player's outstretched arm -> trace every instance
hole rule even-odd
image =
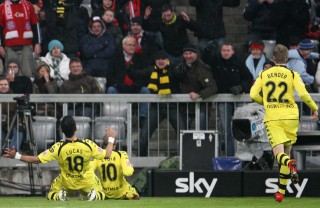
[[[4,152],[4,155],[2,155],[6,158],[8,158],[20,160],[24,162],[32,163],[36,163],[36,164],[41,162],[38,157],[39,156],[35,156],[21,155],[20,153],[16,151],[15,147],[11,148],[13,149],[6,148]]]
[[[106,157],[104,158],[108,159],[111,155],[115,141],[115,138],[117,134],[116,131],[110,128],[106,128],[106,134],[104,138],[105,144],[107,139],[108,141],[106,148]]]

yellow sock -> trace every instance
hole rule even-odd
[[[281,165],[280,168],[279,180],[278,185],[278,192],[282,194],[285,194],[286,188],[288,181],[288,180],[290,177],[289,172],[290,174],[290,170],[287,166]]]
[[[47,198],[48,200],[57,201],[58,199],[58,193],[56,192],[51,192],[53,191],[49,192]]]
[[[276,159],[279,165],[283,165],[288,167],[288,164],[290,160],[290,157],[286,154],[284,152],[280,152],[282,153],[278,153],[276,156]]]

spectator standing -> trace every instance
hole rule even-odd
[[[79,43],[81,38],[87,30],[87,23],[80,20],[79,15],[79,8],[82,1],[76,0],[54,0],[50,1],[43,1],[43,5],[42,10],[44,14],[45,18],[45,27],[43,45],[44,46],[47,46],[51,40],[59,40],[64,46],[64,53],[70,58],[74,57],[79,56]],[[43,50],[44,54],[48,53],[46,47]]]
[[[189,0],[190,5],[196,7],[196,23],[199,29],[195,34],[198,38],[198,46],[200,51],[201,57],[203,54],[203,50],[209,45],[213,42],[215,46],[215,52],[218,53],[221,45],[224,41],[226,36],[226,33],[223,18],[223,7],[236,7],[240,5],[240,0],[214,0],[216,1],[208,0]]]
[[[274,26],[270,24],[269,20],[271,4],[272,4],[274,0],[248,0],[248,2],[245,8],[244,7],[243,15],[244,19],[245,19],[251,23],[249,30],[249,34],[248,41],[257,40],[276,40],[276,31]]]
[[[70,59],[63,53],[64,49],[64,45],[58,40],[53,40],[49,42],[48,47],[49,52],[47,53],[45,57],[41,57],[38,59],[43,62],[50,66],[50,76],[57,82],[58,86],[60,86],[64,80],[68,80],[68,76],[70,72],[69,67],[69,65]]]
[[[303,0],[282,0],[280,1],[274,1],[271,5],[270,13],[269,17],[270,24],[274,26],[276,29],[277,36],[276,41],[277,44],[282,44],[289,48],[289,43],[290,37],[297,37],[301,40],[305,38],[305,35],[307,31],[307,27],[310,21],[309,6],[307,2]]]
[[[117,47],[119,47],[121,43],[122,38],[122,34],[121,30],[117,21],[115,21],[115,11],[111,9],[106,9],[108,10],[105,10],[101,18],[102,18],[103,21],[106,29],[106,33],[109,33],[114,37]]]
[[[100,18],[104,13],[105,11],[110,9],[115,10],[116,8],[116,0],[91,0],[91,3],[92,13],[91,17],[99,16]]]
[[[143,11],[151,9],[152,11],[149,17],[148,18],[148,22],[149,20],[150,24],[155,26],[155,28],[160,28],[162,21],[162,7],[167,4],[171,5],[171,0],[144,0],[144,4],[142,4],[142,11]],[[148,35],[153,37],[159,46],[163,49],[163,42],[161,34],[161,32],[157,31],[146,31],[146,32]]]
[[[19,59],[23,66],[21,70],[22,74],[28,77],[32,77],[35,72],[34,59],[34,55],[37,56],[41,53],[41,47],[40,45],[41,41],[40,37],[39,20],[33,6],[30,2],[23,0],[5,0],[0,6],[0,30],[2,31],[0,34],[0,56],[4,58],[6,63],[10,59]]]
[[[99,84],[96,80],[96,79],[91,76],[87,75],[83,70],[83,67],[80,59],[78,58],[72,58],[69,65],[70,69],[69,79],[64,81],[60,87],[59,89],[59,93],[62,94],[96,94],[103,93],[101,88]],[[86,116],[91,118],[93,114],[92,108],[92,104],[88,103],[79,103],[74,106],[71,103],[68,108],[68,115],[77,116]]]
[[[180,85],[181,93],[189,94],[190,99],[193,101],[200,99],[205,99],[210,96],[215,94],[217,91],[217,85],[215,79],[213,78],[209,68],[200,58],[198,54],[196,46],[190,43],[186,43],[183,48],[183,60],[180,64],[175,67],[174,72],[174,78]],[[204,103],[200,103],[200,124],[199,126],[200,130],[207,130],[209,125],[208,125],[210,114],[211,108],[211,104]],[[193,103],[187,105],[182,105],[181,109],[183,109],[183,116],[185,120],[187,125],[187,129],[190,129],[191,119],[194,119],[195,113],[195,108]]]
[[[139,93],[142,94],[150,94],[147,84],[149,78],[149,74],[147,70],[148,64],[147,60],[141,54],[135,53],[136,41],[134,37],[130,36],[126,36],[122,41],[122,48],[124,49],[118,51],[115,56],[112,60],[109,70],[106,77],[107,81],[107,92],[105,93],[112,94],[122,93],[131,94]],[[139,106],[140,107],[139,111],[140,121],[139,123],[142,124],[148,112],[148,103],[140,103]]]
[[[110,66],[109,67],[110,60],[114,55],[116,51],[117,46],[115,40],[111,34],[105,32],[105,26],[102,20],[98,17],[93,17],[89,25],[89,34],[82,37],[81,42],[80,48],[83,59],[84,70],[85,70],[87,74],[96,77],[106,77],[106,75],[109,70]]]
[[[129,33],[129,35],[130,35],[135,38],[136,42],[136,46],[135,53],[140,54],[142,54],[147,60],[149,65],[153,64],[154,57],[155,53],[159,50],[160,46],[158,46],[155,40],[146,33],[145,32],[142,27],[142,18],[140,17],[133,17],[131,21],[131,29]]]
[[[249,49],[250,47],[250,54],[247,58],[246,61],[246,65],[248,69],[252,75],[253,76],[253,80],[257,80],[256,79],[261,71],[263,70],[264,63],[265,63],[267,59],[264,53],[263,54],[264,47],[264,43],[261,41],[252,41],[250,44]]]
[[[187,28],[193,31],[197,31],[197,26],[193,20],[189,18],[189,17],[185,12],[181,12],[180,15],[177,15],[172,5],[167,5],[167,4],[162,7],[162,21],[160,27],[157,27],[157,25],[153,25],[151,20],[149,22],[149,16],[151,15],[152,11],[151,7],[147,7],[145,11],[144,18],[145,19],[143,28],[150,31],[160,31],[163,41],[163,45],[164,49],[167,53],[172,64],[177,64],[181,62],[182,56],[182,50],[184,45],[190,41],[187,34]]]
[[[252,75],[246,67],[244,61],[237,57],[232,44],[227,42],[222,44],[221,48],[220,53],[215,55],[208,51],[205,51],[204,61],[211,67],[214,77],[217,83],[218,93],[231,94],[235,95],[239,95],[243,93],[249,93],[251,87],[253,82],[253,78]],[[234,140],[232,135],[231,126],[232,117],[235,109],[235,104],[232,102],[218,102],[217,105],[217,109],[221,124],[223,133],[225,140],[223,141],[226,147],[225,151],[227,156],[234,156],[235,153]]]
[[[155,129],[159,126],[160,122],[167,118],[177,134],[179,134],[180,130],[185,129],[185,123],[181,113],[178,111],[178,107],[177,103],[151,103],[149,109],[148,119],[146,119],[142,125],[140,136],[140,156],[148,156],[148,143],[149,139],[152,135]],[[155,56],[155,62],[151,70],[152,72],[149,79],[148,87],[153,94],[158,94],[159,96],[163,96],[170,95],[175,93],[179,93],[179,86],[177,81],[173,79],[172,74],[173,69],[168,58],[167,54],[163,51],[158,51]]]

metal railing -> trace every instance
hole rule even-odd
[[[211,115],[207,117],[208,123],[205,130],[220,130],[217,125],[218,117],[216,109],[216,103],[227,102],[231,102],[235,104],[252,102],[249,95],[240,95],[236,96],[228,94],[220,94],[212,96],[206,100],[192,101],[187,94],[175,94],[168,96],[147,95],[135,94],[92,94],[88,95],[70,94],[31,94],[29,103],[33,103],[36,112],[40,109],[39,106],[45,104],[52,104],[54,115],[49,116],[56,118],[58,122],[60,113],[60,117],[68,114],[71,110],[75,111],[81,109],[83,115],[85,112],[85,107],[88,106],[91,110],[88,115],[82,116],[78,116],[77,125],[80,136],[85,135],[100,145],[102,141],[102,136],[101,128],[99,134],[96,128],[98,124],[102,126],[115,125],[120,134],[118,139],[119,143],[118,148],[126,150],[130,158],[136,166],[147,167],[154,167],[158,165],[160,161],[169,156],[179,155],[179,134],[173,131],[167,119],[158,124],[158,130],[153,133],[152,140],[150,135],[149,142],[148,157],[139,157],[139,150],[140,125],[139,120],[139,106],[141,102],[156,103],[164,103],[168,104],[176,103],[179,110],[179,104],[184,103],[188,105],[185,111],[189,111],[194,108],[189,108],[190,103],[195,105],[194,112],[195,118],[192,125],[187,125],[187,130],[200,130],[200,103],[214,104],[212,106],[207,105]],[[40,128],[44,132],[48,133],[48,129],[38,126],[46,122],[53,122],[54,131],[54,135],[52,139],[44,138],[36,138],[42,146],[40,151],[48,147],[52,144],[60,139],[62,134],[59,131],[58,125],[55,120],[47,121],[41,120],[38,114],[33,125]],[[2,115],[2,105],[6,103],[14,103],[13,98],[19,96],[15,94],[0,94],[0,115]],[[313,100],[320,102],[320,94],[312,94]],[[123,113],[125,113],[125,120],[117,119],[110,119],[110,117],[124,117]],[[220,135],[220,141],[226,142],[226,135]],[[42,116],[44,117],[48,116],[48,112],[44,112]],[[2,147],[2,136],[0,135],[0,143]],[[224,156],[223,151],[218,154]],[[1,122],[0,129],[2,131],[2,124]],[[123,104],[125,107],[125,112],[123,109]],[[37,132],[37,136],[42,133]],[[96,135],[100,135],[98,139]],[[187,117],[190,117],[188,112]]]

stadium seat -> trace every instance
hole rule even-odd
[[[38,152],[41,152],[49,148],[50,145],[55,142],[56,132],[56,123],[57,119],[53,117],[45,116],[34,116],[34,121],[32,124],[34,136],[37,142],[38,150]]]
[[[109,127],[114,129],[117,131],[117,135],[116,139],[120,142],[119,147],[123,144],[120,144],[123,142],[126,137],[125,133],[125,129],[127,117],[127,104],[125,103],[104,103],[103,105],[102,116],[95,119],[95,129],[94,127],[95,142],[98,144],[102,144],[103,141],[102,141],[105,134],[105,128]]]
[[[264,51],[266,55],[267,58],[271,60],[273,59],[273,51],[275,47],[276,43],[276,41],[274,40],[263,40],[265,46]]]
[[[91,127],[90,122],[91,124],[91,118],[87,117],[79,116],[75,116],[73,117],[76,123],[77,130],[76,134],[78,138],[82,138],[86,139],[86,138],[90,139],[92,138],[91,131]]]

